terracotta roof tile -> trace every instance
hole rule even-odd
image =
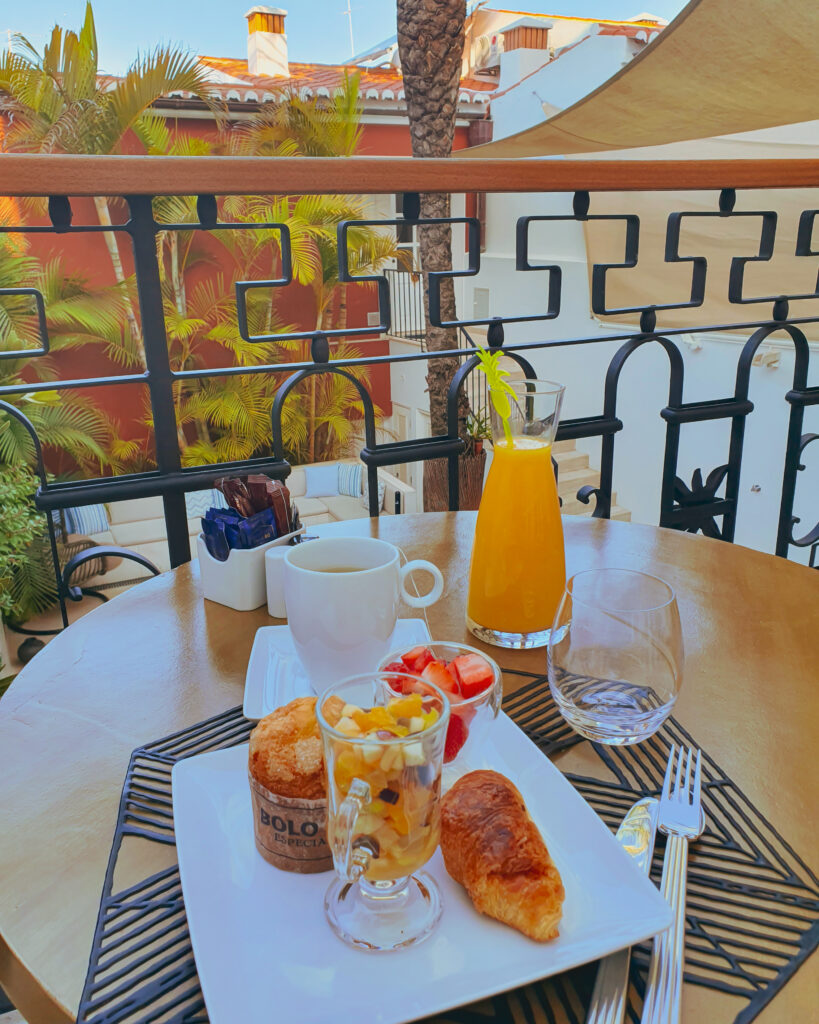
[[[289,62],[290,78],[249,74],[247,60],[204,56],[200,56],[200,61],[218,73],[237,80],[233,82],[214,81],[211,88],[224,98],[242,99],[249,90],[256,93],[256,100],[261,102],[291,89],[299,90],[306,89],[315,94],[325,91],[329,95],[339,85],[345,74],[360,73],[360,91],[364,98],[388,100],[404,99],[401,71],[391,68],[354,68],[350,66]],[[481,101],[483,95],[495,89],[494,83],[464,78],[461,83],[461,99],[467,102]]]
[[[649,41],[652,37],[660,32],[663,26],[655,25],[636,24],[624,25],[614,25],[601,23],[598,35],[611,36],[623,36],[645,42]]]

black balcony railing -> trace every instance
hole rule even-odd
[[[788,338],[795,351],[794,377],[781,399],[789,408],[775,551],[785,558],[793,548],[816,548],[819,526],[797,534],[793,508],[798,479],[816,434],[804,433],[805,408],[819,404],[819,387],[808,387],[810,348],[802,327],[818,318],[789,316],[789,301],[804,294],[749,298],[743,292],[744,255],[733,258],[728,297],[744,315],[734,320],[666,331],[657,325],[663,310],[702,305],[707,268],[704,258],[692,258],[691,297],[678,304],[657,301],[639,310],[639,328],[612,333],[505,344],[504,324],[556,320],[560,316],[562,283],[560,266],[532,267],[528,252],[528,222],[541,220],[592,221],[590,190],[721,189],[714,213],[724,222],[734,216],[735,187],[819,186],[819,165],[811,161],[664,163],[538,161],[276,160],[44,157],[1,156],[0,195],[49,195],[50,227],[6,226],[3,231],[67,235],[102,230],[97,226],[73,225],[69,195],[122,195],[128,204],[129,220],[110,229],[131,242],[147,368],[145,372],[0,387],[0,399],[25,392],[140,384],[148,389],[155,433],[156,470],[122,476],[41,484],[35,502],[45,511],[92,503],[160,495],[163,499],[171,566],[177,566],[191,559],[184,496],[229,473],[261,471],[283,480],[290,471],[282,441],[281,416],[287,397],[299,382],[315,374],[342,374],[353,382],[363,402],[365,443],[359,455],[369,474],[370,515],[377,516],[377,467],[440,458],[449,460],[450,508],[459,505],[457,460],[466,443],[458,434],[457,394],[476,379],[474,347],[333,360],[328,337],[372,334],[373,325],[318,333],[248,335],[244,296],[253,287],[279,287],[291,281],[287,224],[264,225],[280,233],[283,268],[277,281],[236,281],[237,329],[249,341],[279,342],[298,337],[311,339],[311,361],[174,370],[170,365],[156,245],[158,231],[258,230],[259,223],[219,223],[215,194],[361,192],[382,193],[405,189],[404,217],[383,224],[424,226],[418,216],[420,191],[559,191],[573,193],[573,213],[560,217],[522,217],[517,225],[517,271],[538,269],[548,274],[546,311],[534,315],[451,321],[443,326],[485,328],[488,347],[502,347],[527,376],[536,376],[527,355],[546,348],[621,342],[601,383],[602,406],[597,415],[563,421],[557,438],[602,438],[600,486],[581,488],[577,496],[586,503],[595,498],[594,517],[610,516],[616,437],[623,427],[618,408],[618,384],[624,365],[640,347],[662,348],[670,364],[667,400],[651,395],[665,424],[665,450],[657,521],[663,526],[734,540],[746,421],[755,409],[748,392],[752,362],[759,345],[772,336]],[[283,377],[272,411],[271,455],[239,463],[182,467],[172,388],[181,379],[272,373]],[[367,389],[347,372],[353,367],[455,356],[463,361],[450,387],[448,430],[445,434],[386,444],[377,441],[373,403]],[[686,401],[683,360],[674,337],[692,332],[744,331],[750,335],[739,355],[734,392],[702,401]],[[677,476],[680,435],[693,422],[730,420],[730,439],[725,451],[707,452],[705,470],[689,485]],[[349,270],[346,239],[350,223],[338,229],[338,261],[341,281],[372,280],[378,291],[380,330],[390,333],[395,319],[393,273],[356,277]],[[600,316],[610,312],[606,291],[608,268],[636,265],[640,218],[623,211],[627,247],[622,262],[592,267],[592,310]],[[199,222],[172,225],[154,221],[151,196],[160,194],[198,195]],[[451,218],[451,224],[466,225],[469,247],[467,276],[477,274],[480,264],[478,222],[473,218]],[[815,257],[811,238],[816,209],[801,212],[796,255]],[[429,274],[429,320],[441,326],[440,288],[448,273]],[[770,259],[777,221],[762,211],[759,260]],[[41,295],[28,288],[38,304],[42,345],[23,354],[34,360],[49,350]],[[679,261],[676,246],[680,214],[670,215],[667,228],[667,261]]]
[[[426,336],[425,329],[425,318],[422,281],[418,275],[404,269],[386,269],[384,273],[389,285],[391,309],[391,334],[396,337],[415,341],[424,342]]]
[[[426,351],[426,320],[422,280],[420,276],[405,269],[387,269],[383,272],[388,282],[391,308],[391,324],[389,333],[393,337],[420,343],[422,350]],[[469,374],[464,384],[470,409],[475,417],[486,422],[488,414],[488,390],[485,376],[481,374]],[[458,348],[471,355],[475,351],[476,343],[464,326],[458,329]]]

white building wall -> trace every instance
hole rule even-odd
[[[558,320],[505,326],[508,343],[593,337],[596,343],[527,352],[538,374],[566,384],[565,419],[602,414],[605,371],[621,342],[608,340],[623,329],[603,324],[591,315],[586,247],[581,226],[573,222],[534,223],[530,229],[530,261],[559,264],[563,273],[562,306]],[[753,368],[750,397],[756,409],[747,419],[735,541],[771,553],[775,543],[790,406],[783,398],[792,385],[794,358],[791,342],[784,337],[767,342],[760,351],[779,353],[776,365]],[[615,441],[614,482],[617,503],[631,510],[635,522],[658,523],[666,426],[659,413],[668,401],[669,362],[658,344],[635,352],[620,375],[617,411],[625,426]],[[482,289],[480,307],[488,297],[488,316],[507,316],[538,314],[546,310],[548,279],[546,272],[515,272],[515,227],[522,215],[572,215],[570,194],[493,194],[487,197],[486,246],[478,276],[455,280],[459,318],[472,319],[476,289]],[[633,44],[622,37],[593,36],[491,103],[496,140],[543,120],[542,99],[560,108],[572,104],[619,70],[631,58]],[[729,335],[684,335],[676,338],[685,366],[684,402],[732,397],[743,338]],[[678,474],[689,486],[695,469],[707,473],[728,461],[730,419],[707,423],[685,424],[681,427]],[[424,361],[393,365],[392,400],[411,410],[412,436],[426,436],[429,431]],[[805,452],[806,470],[798,475],[794,515],[801,517],[796,536],[806,534],[819,516],[819,440]],[[819,433],[819,407],[806,408],[802,433]],[[599,468],[600,438],[577,442]],[[819,386],[819,346],[813,345],[809,386]],[[463,267],[462,232],[455,229],[454,264]],[[419,351],[413,343],[393,341],[392,352]],[[779,140],[777,133],[753,133],[748,141]],[[409,467],[410,482],[420,489],[420,467]],[[789,549],[791,559],[807,562],[808,550]]]
[[[539,375],[565,383],[564,419],[602,414],[605,372],[621,341],[607,340],[621,330],[603,324],[590,314],[588,272],[582,228],[575,222],[542,222],[530,226],[530,259],[560,265],[563,277],[561,313],[557,320],[507,325],[504,332],[509,343],[591,337],[600,339],[594,343],[526,352]],[[772,553],[776,536],[789,408],[783,397],[792,385],[794,358],[792,345],[785,337],[767,342],[760,351],[778,353],[777,365],[753,368],[750,395],[756,410],[747,418],[736,535],[736,542]],[[668,399],[669,373],[667,355],[657,346],[646,346],[633,354],[621,374],[618,392],[618,414],[625,424],[615,441],[614,482],[617,503],[631,510],[634,522],[658,523],[666,422],[659,416]],[[516,219],[523,214],[571,215],[570,195],[505,194],[488,197],[486,243],[479,275],[455,281],[459,318],[471,319],[476,288],[488,290],[489,316],[531,315],[545,311],[549,276],[545,271],[516,272],[514,255]],[[675,339],[685,362],[684,402],[732,396],[742,340],[730,335],[682,336]],[[696,468],[705,476],[728,459],[729,419],[710,423],[684,424],[681,429],[678,475],[689,485]],[[410,410],[410,437],[427,436],[429,429],[425,360],[392,365],[392,401]],[[806,534],[819,514],[819,444],[806,452],[806,471],[799,474],[794,514],[802,518],[796,536]],[[599,468],[601,444],[600,439],[578,440],[578,446]],[[803,431],[819,433],[819,408],[806,409]],[[420,353],[418,342],[392,340],[392,354]],[[421,466],[408,466],[408,482],[422,492]],[[810,386],[819,386],[819,351],[813,352]],[[464,266],[458,230],[454,247],[456,266]],[[791,548],[790,557],[806,563],[809,552]]]
[[[569,106],[578,101],[607,80],[631,60],[636,50],[635,43],[623,36],[603,36],[595,35],[566,51],[522,81],[503,95],[492,98],[491,105],[492,117],[495,124],[494,138],[498,139],[532,127],[544,119],[543,103],[548,104],[552,114]],[[521,51],[513,51],[501,57],[501,88],[513,80],[512,74],[519,60],[517,56]],[[549,58],[543,51],[522,51],[529,54],[539,53],[541,65]]]
[[[573,222],[544,222],[530,225],[530,262],[558,263],[563,274],[562,307],[558,320],[506,325],[507,342],[600,338],[593,344],[559,347],[527,353],[538,374],[566,384],[564,419],[602,414],[605,372],[621,342],[605,340],[623,330],[602,324],[590,312],[589,280],[582,226]],[[778,352],[778,365],[753,368],[750,397],[756,409],[747,419],[735,541],[765,551],[774,551],[790,405],[783,398],[792,385],[794,360],[792,344],[784,336],[764,345],[760,352]],[[645,347],[634,353],[621,374],[618,396],[618,414],[625,424],[615,441],[614,484],[618,504],[631,510],[635,522],[658,523],[666,422],[659,416],[668,399],[669,371],[666,355],[658,345]],[[457,281],[459,316],[469,318],[473,308],[475,287],[489,290],[489,316],[531,315],[546,310],[548,279],[546,271],[516,272],[514,255],[516,218],[525,214],[571,215],[570,195],[506,194],[489,196],[487,204],[486,249],[478,276]],[[742,340],[729,335],[676,338],[685,366],[684,402],[732,397]],[[730,420],[685,425],[681,427],[678,474],[688,485],[697,467],[706,475],[728,460]],[[794,514],[802,518],[796,536],[804,535],[819,517],[819,444],[806,452],[806,471],[799,474]],[[591,463],[599,468],[601,440],[578,441],[578,447],[589,454]],[[806,408],[803,432],[819,432],[819,408]],[[813,345],[810,386],[819,385],[819,346]],[[792,548],[789,557],[807,562],[808,551]]]

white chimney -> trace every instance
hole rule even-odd
[[[248,21],[248,69],[251,74],[258,75],[289,78],[287,38],[283,28],[287,10],[266,6],[254,6],[244,15]]]

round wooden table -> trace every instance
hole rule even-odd
[[[81,995],[124,774],[134,748],[241,703],[248,659],[256,628],[272,623],[264,608],[243,614],[201,599],[196,562],[144,583],[86,615],[56,638],[22,671],[0,703],[0,741],[3,795],[0,816],[0,983],[27,1019],[38,1024],[72,1021]],[[598,566],[635,568],[661,575],[677,590],[686,646],[685,680],[675,715],[809,864],[817,859],[816,827],[819,630],[819,572],[724,542],[641,525],[568,517],[564,519],[568,572]],[[470,640],[464,625],[464,607],[475,512],[384,516],[323,526],[310,532],[380,536],[401,546],[409,557],[427,557],[442,567],[447,583],[444,599],[428,611],[434,637]],[[762,1023],[809,1019],[819,1002],[819,965],[814,958],[801,968],[757,1019]],[[737,1003],[710,989],[687,986],[684,1020],[720,1024],[734,1019]],[[545,652],[500,652],[503,667],[544,672]],[[168,850],[157,846],[135,869],[137,879],[168,864]]]

